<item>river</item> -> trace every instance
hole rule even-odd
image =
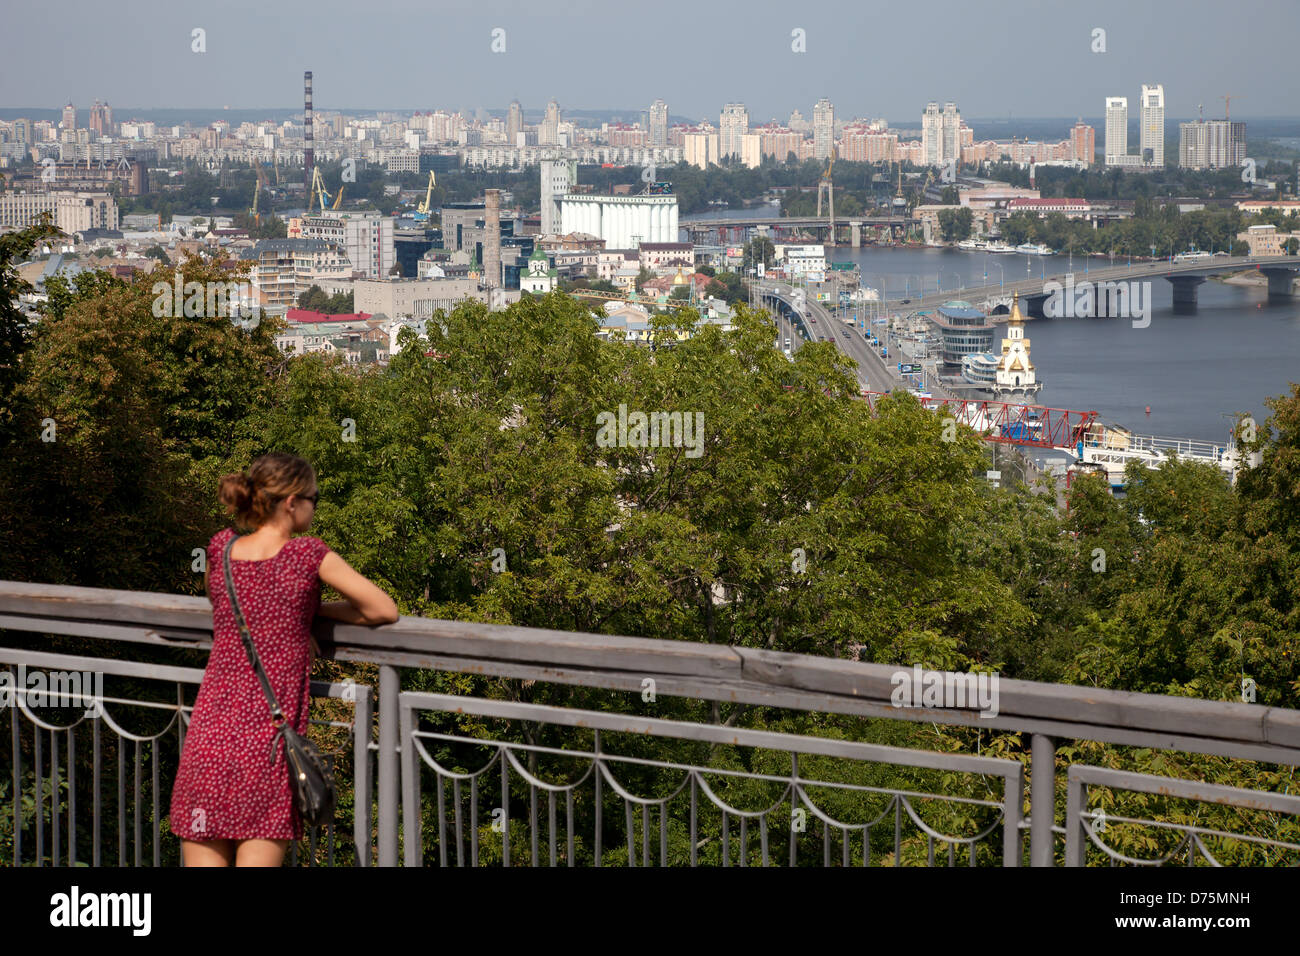
[[[1070,318],[1032,320],[1025,327],[1038,377],[1045,384],[1037,402],[1051,407],[1097,411],[1103,419],[1142,434],[1224,442],[1235,413],[1250,413],[1260,424],[1269,416],[1265,398],[1290,393],[1290,382],[1300,382],[1300,297],[1270,305],[1263,287],[1234,286],[1210,279],[1199,287],[1197,314],[1176,316],[1171,309],[1171,285],[1163,279],[1152,280],[1153,306],[1149,328],[1133,328],[1130,320]],[[1069,256],[994,255],[936,248],[837,247],[829,251],[829,260],[859,264],[865,284],[884,290],[888,299],[945,289],[960,300],[962,287],[1068,271]],[[715,217],[771,214],[765,209],[720,212]],[[1077,280],[1083,277],[1086,260],[1076,255],[1072,265]],[[1090,263],[1110,265],[1109,260],[1091,258]],[[1001,331],[995,337],[995,352],[999,347]]]

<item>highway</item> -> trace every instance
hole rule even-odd
[[[884,360],[858,329],[833,316],[824,306],[814,300],[806,300],[804,306],[804,320],[801,324],[806,328],[812,341],[834,341],[840,351],[858,363],[857,375],[860,387],[876,391],[886,391],[911,388],[911,383],[898,373],[896,356],[892,351],[889,360]],[[792,305],[795,289],[783,283],[763,282],[760,287],[765,295],[773,295]],[[777,323],[781,339],[791,338],[792,350],[802,339],[787,317],[777,314]],[[931,394],[938,399],[953,397],[943,388],[931,388]],[[877,328],[883,331],[884,325]]]

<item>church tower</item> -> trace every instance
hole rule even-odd
[[[1007,327],[1006,335],[1001,344],[1001,355],[996,374],[995,397],[1001,401],[1020,403],[1030,403],[1042,388],[1042,384],[1036,380],[1036,374],[1030,356],[1030,340],[1024,337],[1024,319],[1018,304],[1018,292],[1013,296],[1013,304]]]

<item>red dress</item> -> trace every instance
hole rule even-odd
[[[186,840],[239,839],[300,839],[303,829],[291,783],[282,738],[277,744],[273,766],[269,747],[275,730],[270,708],[240,639],[224,582],[221,553],[235,531],[228,528],[213,536],[206,550],[213,614],[214,642],[185,737],[170,806],[171,832]],[[319,537],[292,537],[274,557],[258,560],[230,559],[236,593],[256,649],[286,719],[299,734],[306,734],[309,714],[310,626],[320,604],[319,567],[329,548]]]

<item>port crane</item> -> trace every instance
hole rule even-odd
[[[412,217],[418,222],[427,223],[430,217],[430,213],[431,193],[436,183],[434,170],[430,170],[425,199],[418,205],[417,210]]]
[[[329,206],[330,197],[324,186],[323,180],[320,173],[319,167],[313,167],[312,191],[313,191],[309,196],[308,214],[312,211],[313,201],[319,197],[320,211],[324,212]]]

